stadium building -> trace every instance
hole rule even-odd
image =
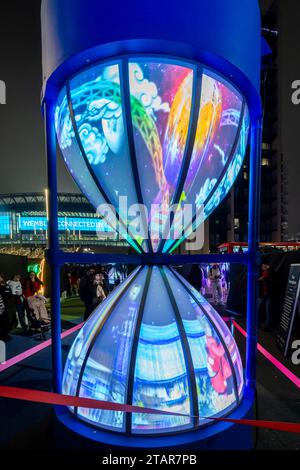
[[[28,270],[33,270],[41,276],[44,263],[44,254],[48,241],[46,195],[42,193],[26,193],[22,194],[10,194],[0,195],[0,254],[5,255],[0,258],[0,270],[7,272],[12,258],[7,255],[18,255],[19,259],[27,258]],[[61,193],[58,197],[59,217],[59,230],[60,248],[65,251],[76,252],[80,251],[91,252],[121,252],[126,253],[129,249],[127,242],[123,239],[102,219],[97,216],[94,209],[84,196],[80,194]]]

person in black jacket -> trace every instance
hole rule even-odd
[[[203,276],[203,272],[201,267],[197,264],[193,264],[187,277],[188,282],[199,292],[200,292],[202,286]]]
[[[5,341],[9,341],[9,321],[8,304],[9,300],[12,296],[10,289],[6,282],[4,275],[0,273],[0,340]]]
[[[261,269],[259,279],[259,291],[258,308],[258,312],[262,313],[261,310],[265,308],[265,331],[270,331],[272,326],[271,305],[271,298],[272,284],[273,278],[272,271],[270,265],[264,263],[261,265]]]
[[[109,293],[109,283],[108,274],[106,269],[103,265],[102,267],[101,265],[99,273],[103,276],[103,287],[106,297]]]
[[[79,295],[81,299],[85,305],[84,321],[87,320],[87,319],[92,312],[94,307],[93,306],[93,301],[91,291],[91,285],[93,284],[93,280],[95,271],[94,269],[89,269],[80,280],[79,285]]]

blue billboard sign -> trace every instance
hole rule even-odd
[[[9,214],[0,214],[0,235],[10,235],[10,224],[11,218]]]
[[[102,219],[92,218],[58,217],[58,226],[60,231],[64,231],[68,230],[72,231],[93,232],[113,232],[113,229],[108,225],[106,221]],[[47,230],[48,225],[47,218],[42,216],[38,217],[29,217],[21,216],[19,219],[19,231],[28,231]]]

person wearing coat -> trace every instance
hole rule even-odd
[[[5,342],[9,340],[9,311],[8,307],[9,299],[13,296],[3,274],[0,274],[0,340],[5,341]]]

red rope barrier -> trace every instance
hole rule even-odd
[[[22,388],[6,386],[0,386],[0,397],[5,398],[21,400],[38,403],[53,405],[69,406],[126,412],[134,413],[155,414],[179,416],[190,416],[185,414],[175,413],[154,409],[130,405],[97,400],[88,398],[72,396]],[[221,418],[206,417],[204,418],[216,421],[233,423],[241,425],[253,426],[268,429],[300,434],[300,423],[281,422],[260,420],[239,419]]]

